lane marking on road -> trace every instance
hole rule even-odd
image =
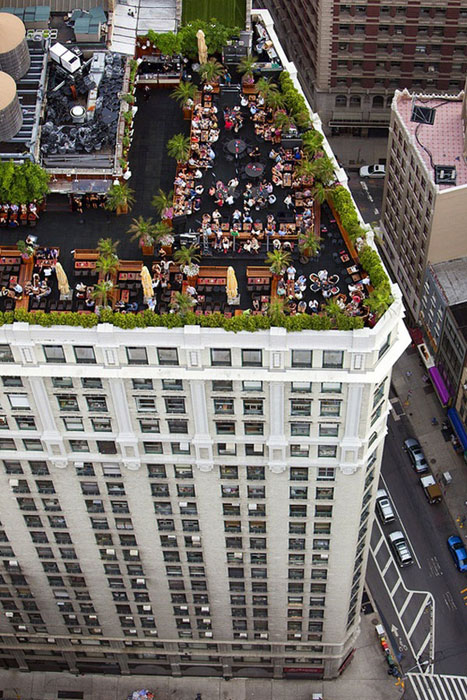
[[[427,605],[431,602],[430,599],[429,595],[427,595],[424,602],[420,608],[409,630],[408,631],[408,636],[411,637],[420,620],[422,616],[425,612]]]
[[[376,215],[379,215],[380,212],[379,211],[377,208],[374,208],[374,211]]]
[[[431,636],[431,632],[429,632],[426,637],[419,649],[419,657],[422,655],[426,648],[430,640]]]
[[[399,580],[397,580],[393,588],[390,592],[391,597],[393,597],[395,593],[401,584],[401,581]]]
[[[451,593],[449,591],[442,595],[445,603],[448,608],[449,609],[453,611],[457,609],[457,606]]]
[[[401,616],[404,614],[405,610],[410,602],[413,596],[413,592],[410,592],[408,596],[406,598],[402,606],[399,611],[399,615]]]
[[[391,501],[395,512],[398,518],[401,529],[405,535],[407,541],[410,545],[413,557],[419,569],[422,568],[419,561],[412,543],[405,528],[404,524],[395,504],[394,499],[391,494],[387,483],[381,474],[381,480],[386,490],[391,497]]]
[[[386,542],[384,536],[381,536],[381,537],[376,545],[373,550],[374,555],[376,556],[383,543],[385,543]]]
[[[383,579],[387,571],[393,562],[393,560],[391,556],[390,556],[383,569],[381,572]]]
[[[438,560],[436,556],[434,556],[430,558],[428,562],[431,575],[436,577],[437,576],[441,576],[445,574],[442,570]]]

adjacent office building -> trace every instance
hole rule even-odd
[[[389,126],[391,101],[395,90],[407,88],[412,91],[429,93],[445,91],[455,95],[462,89],[466,70],[467,4],[464,0],[454,0],[450,2],[417,0],[409,2],[370,0],[366,2],[341,2],[337,0],[296,0],[292,3],[281,0],[257,0],[256,5],[270,10],[276,22],[276,27],[281,40],[300,71],[302,85],[322,119],[324,127],[329,133],[378,134]]]
[[[403,292],[406,304],[415,322],[419,316],[425,273],[428,263],[432,265],[462,257],[467,253],[467,244],[464,236],[467,201],[467,166],[465,160],[465,131],[463,94],[453,97],[446,95],[412,95],[405,90],[396,92],[393,100],[381,221],[386,259]]]

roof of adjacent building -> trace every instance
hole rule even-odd
[[[423,95],[412,95],[407,90],[396,91],[393,106],[412,138],[412,142],[420,158],[425,164],[433,182],[435,181],[434,165],[455,166],[457,175],[455,186],[467,184],[467,165],[463,158],[464,142],[464,125],[462,117],[462,96],[438,95],[429,96]],[[433,124],[418,123],[411,119],[414,105],[434,109],[435,113]],[[454,185],[437,184],[440,188],[445,189]]]
[[[0,54],[8,53],[14,49],[25,39],[25,26],[21,19],[10,13],[2,12],[0,15]]]
[[[433,273],[447,300],[449,306],[467,302],[467,257],[463,257],[437,263],[431,266]]]

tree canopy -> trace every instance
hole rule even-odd
[[[17,165],[12,161],[0,163],[0,201],[5,203],[26,204],[35,200],[41,201],[48,192],[48,187],[49,175],[40,165],[32,163],[29,159],[23,163]]]

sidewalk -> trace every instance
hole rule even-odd
[[[67,673],[24,673],[13,671],[0,671],[0,688],[5,699],[20,700],[56,700],[58,691],[65,698],[64,691],[83,692],[83,700],[125,700],[134,689],[146,688],[154,692],[156,700],[195,700],[196,693],[200,692],[203,700],[285,700],[289,698],[296,700],[311,700],[312,693],[323,693],[323,700],[396,700],[402,695],[395,685],[395,679],[387,674],[388,667],[374,631],[374,626],[377,619],[376,614],[362,615],[362,630],[356,644],[356,652],[350,665],[339,679],[331,681],[248,679],[233,679],[227,682],[220,678],[192,677],[177,678],[162,676],[118,676],[90,675],[75,676]]]
[[[467,528],[460,528],[458,520],[467,515],[467,507],[465,503],[467,496],[467,466],[462,456],[456,454],[450,442],[445,441],[441,432],[441,425],[446,418],[446,410],[442,407],[430,381],[424,382],[422,378],[426,371],[422,365],[416,348],[410,346],[393,368],[392,384],[400,401],[400,406],[395,406],[396,412],[400,413],[401,407],[411,423],[415,437],[419,440],[434,476],[440,481],[443,472],[449,471],[453,482],[447,486],[440,482],[446,504],[454,521],[454,527],[462,538],[467,532]],[[433,426],[431,421],[433,417],[437,418],[439,425]]]

